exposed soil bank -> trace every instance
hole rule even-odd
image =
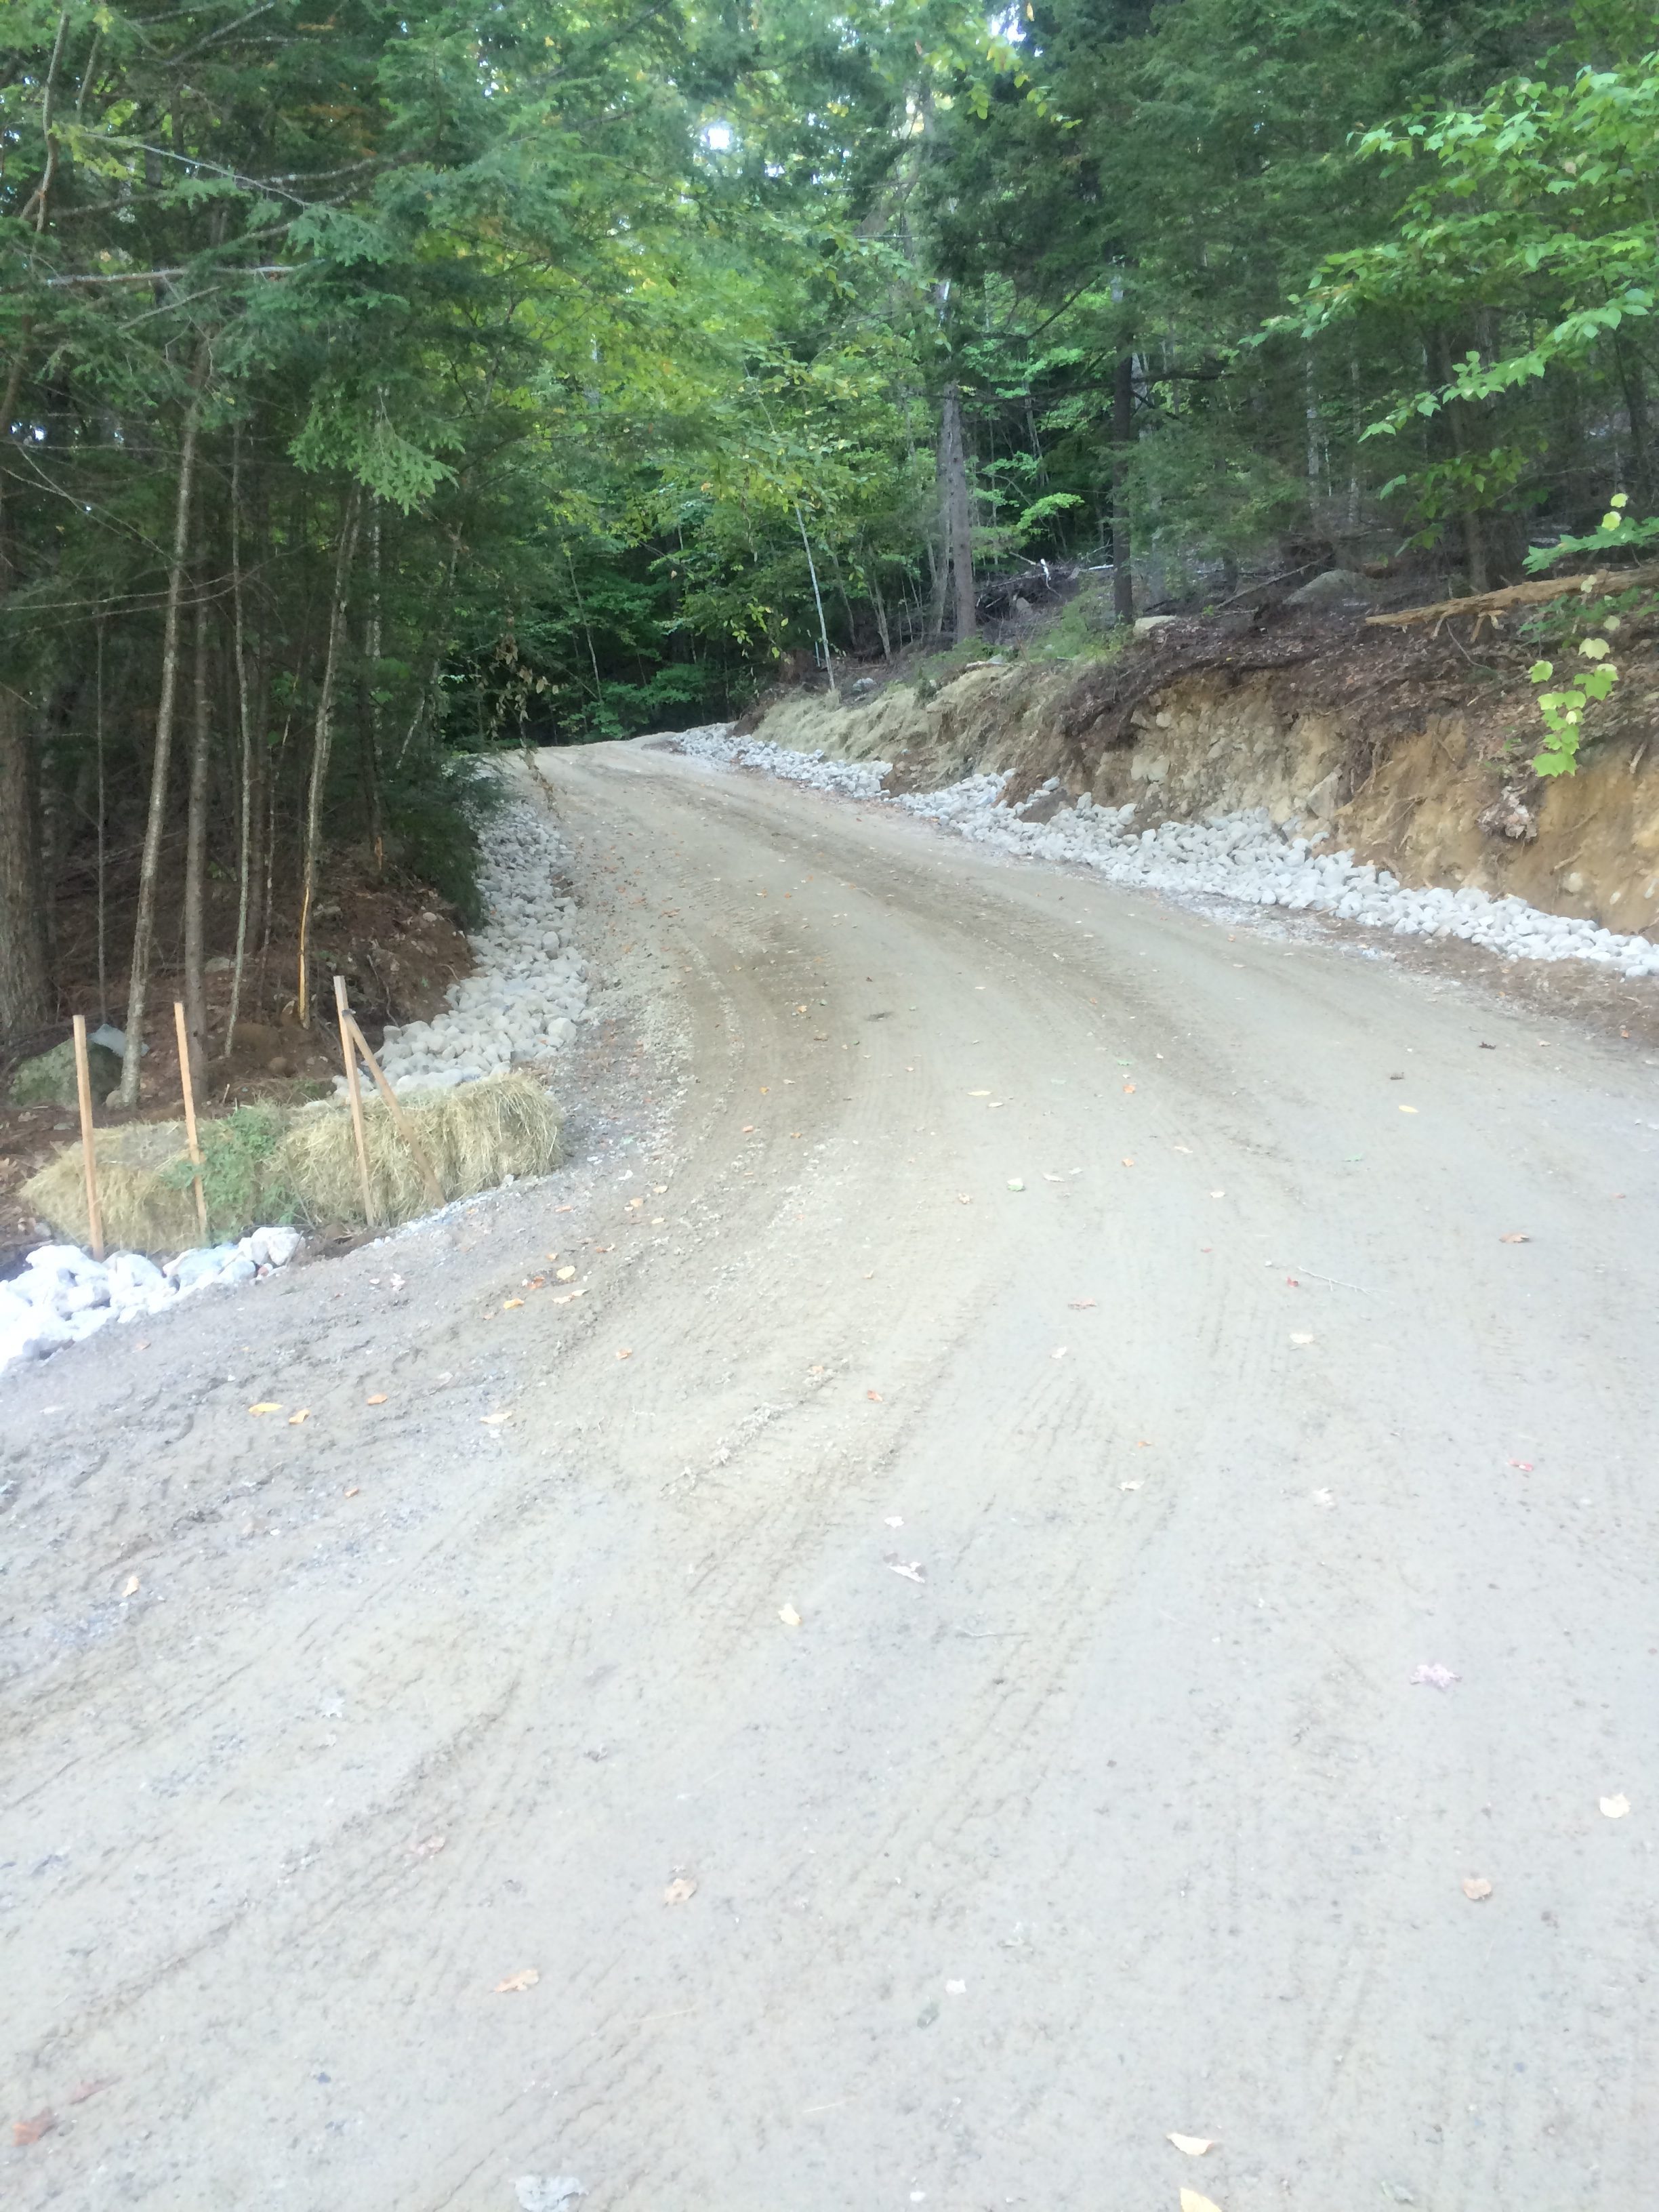
[[[1109,662],[976,665],[937,690],[899,684],[840,703],[822,692],[799,692],[770,707],[755,733],[775,744],[850,759],[892,761],[891,792],[930,790],[980,771],[1009,775],[1005,799],[1014,805],[1057,776],[1067,799],[1087,793],[1102,806],[1137,801],[1140,821],[1191,820],[1257,807],[1395,873],[1407,886],[1471,886],[1625,933],[1650,933],[1659,918],[1659,747],[1653,746],[1659,673],[1650,647],[1632,641],[1616,714],[1601,726],[1577,777],[1543,783],[1527,764],[1540,731],[1520,645],[1480,643],[1479,666],[1456,639],[1369,629],[1352,621],[1310,617],[1236,636],[1211,623],[1170,623]]]

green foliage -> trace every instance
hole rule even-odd
[[[200,1123],[201,1174],[210,1239],[241,1235],[257,1224],[286,1224],[294,1220],[298,1196],[283,1183],[274,1167],[274,1157],[284,1134],[283,1117],[273,1105],[256,1103],[236,1107],[229,1115]],[[190,1189],[197,1172],[186,1158],[164,1170],[162,1180],[176,1189]]]
[[[1034,661],[1112,659],[1123,650],[1133,633],[1116,623],[1109,585],[1089,584],[1075,594],[1053,618],[1045,623],[1023,650],[1023,657]]]

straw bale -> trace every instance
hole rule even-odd
[[[514,1178],[545,1174],[560,1158],[561,1111],[538,1083],[524,1073],[506,1073],[461,1086],[402,1094],[398,1102],[433,1164],[447,1200],[474,1195]],[[134,1124],[94,1133],[106,1246],[169,1255],[201,1242],[187,1171],[184,1127],[173,1122]],[[325,1102],[283,1115],[281,1132],[268,1159],[258,1161],[246,1220],[210,1218],[210,1237],[240,1234],[262,1220],[295,1218],[308,1225],[364,1222],[349,1107],[343,1102]],[[376,1226],[396,1226],[428,1212],[432,1203],[420,1172],[378,1094],[363,1109]],[[80,1146],[67,1146],[24,1187],[21,1199],[61,1237],[85,1245],[89,1237]],[[203,1124],[204,1147],[228,1124]]]
[[[429,1158],[447,1200],[477,1194],[507,1178],[545,1174],[558,1160],[561,1112],[540,1085],[526,1073],[505,1073],[462,1085],[399,1094],[399,1105]],[[362,1202],[349,1109],[344,1103],[330,1102],[301,1109],[274,1156],[276,1165],[299,1200],[301,1216],[314,1224],[326,1221],[363,1222]],[[415,1162],[378,1094],[364,1106],[365,1139],[376,1224],[385,1227],[411,1220],[430,1210],[430,1200]]]

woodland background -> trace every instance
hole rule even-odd
[[[1250,576],[1416,556],[1455,591],[1512,579],[1528,544],[1586,527],[1620,490],[1632,520],[1651,513],[1659,234],[1659,62],[1649,5],[1475,0],[1027,0],[997,19],[952,0],[594,0],[588,5],[303,0],[9,0],[0,42],[0,1041],[53,1036],[70,1002],[137,1029],[170,973],[204,1065],[237,1016],[306,996],[332,886],[433,886],[464,921],[472,911],[479,757],[503,743],[569,742],[698,723],[735,711],[786,662],[969,649],[990,580],[1061,563],[1087,582],[1043,649],[1097,651],[1149,604],[1221,605]],[[204,987],[209,960],[233,963],[228,996]]]

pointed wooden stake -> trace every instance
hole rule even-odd
[[[336,974],[334,989],[348,1092],[366,1224],[370,1229],[376,1225],[372,1200],[356,1055],[352,1039],[353,1024],[349,1006],[344,977]]]
[[[415,1160],[435,1207],[441,1208],[447,1202],[439,1179],[426,1151],[420,1143],[353,1016],[348,1015],[351,1034],[361,1058],[368,1066],[398,1132]]]
[[[91,1091],[85,1018],[78,1013],[73,1017],[73,1036],[91,1255],[96,1261],[104,1259],[103,1236],[97,1183]]]
[[[195,1170],[192,1180],[199,1227],[204,1243],[207,1242],[207,1218],[204,1183],[201,1171],[203,1158],[198,1137],[185,1013],[182,1001],[174,1000],[174,1009],[181,1088],[186,1131],[187,1150]]]

